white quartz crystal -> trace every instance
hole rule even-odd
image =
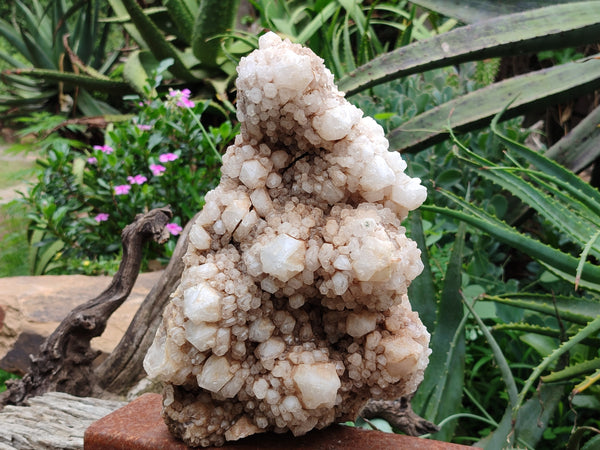
[[[337,373],[335,365],[331,363],[319,363],[317,364],[302,364],[298,365],[293,374],[293,380],[298,390],[300,400],[307,409],[330,408],[334,407],[338,389],[342,386]]]
[[[273,276],[281,281],[285,282],[302,271],[304,267],[305,243],[302,241],[289,236],[285,234],[283,234],[276,237],[270,242],[263,246],[260,253],[260,258],[264,272]]]
[[[196,324],[200,324],[204,322],[217,322],[221,317],[221,294],[207,284],[202,283],[185,290],[183,294],[183,311],[187,318]]]
[[[233,377],[233,373],[230,372],[230,365],[227,358],[214,355],[212,355],[204,364],[202,371],[197,378],[198,386],[212,392],[217,392]]]
[[[223,157],[222,177],[218,187],[205,195],[206,204],[190,230],[184,270],[180,282],[164,312],[163,319],[143,364],[149,375],[165,383],[163,417],[171,432],[191,446],[213,446],[265,431],[290,432],[297,435],[338,422],[354,420],[368,398],[390,399],[412,395],[423,377],[429,354],[429,336],[407,299],[407,287],[423,268],[418,247],[407,236],[401,221],[427,198],[419,179],[408,176],[402,155],[389,151],[382,127],[346,100],[321,60],[309,50],[268,32],[259,38],[259,48],[240,61],[237,82],[237,114],[241,124],[240,133]]]

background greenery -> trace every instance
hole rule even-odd
[[[2,265],[7,275],[21,273],[24,262],[3,255],[21,255],[27,245],[31,273],[110,273],[118,262],[119,232],[137,212],[170,203],[175,207],[175,224],[182,226],[202,204],[202,195],[218,182],[219,156],[236,133],[233,80],[236,61],[256,46],[258,36],[268,28],[310,47],[325,60],[349,99],[384,126],[393,148],[403,152],[413,176],[421,177],[429,192],[427,203],[408,218],[406,226],[423,251],[424,273],[411,285],[411,301],[432,334],[432,358],[425,379],[413,401],[414,410],[442,428],[433,438],[495,448],[595,448],[599,445],[600,375],[600,267],[600,197],[595,162],[600,152],[598,90],[600,86],[600,2],[513,2],[432,0],[363,2],[350,0],[218,2],[187,0],[156,1],[143,8],[132,0],[74,2],[65,0],[17,0],[9,9],[13,19],[0,22],[0,55],[4,71],[0,109],[23,134],[34,135],[40,156],[37,178],[19,205],[4,207],[5,215]],[[166,261],[175,239],[164,248],[150,248],[147,261]],[[66,41],[57,33],[45,34],[42,49],[32,45],[45,31],[63,29],[71,32]],[[356,425],[394,431],[382,420]],[[25,205],[29,215],[12,219],[14,209]],[[156,177],[149,166],[160,162],[166,170]],[[127,195],[116,195],[116,186],[129,186]],[[18,232],[21,221],[29,220],[28,233]],[[21,24],[40,23],[34,33]],[[53,56],[50,62],[38,58],[43,51]],[[176,155],[163,164],[158,158],[165,154]],[[178,209],[182,195],[193,200]],[[126,177],[145,176],[140,185]],[[107,154],[97,146],[109,146],[113,151]],[[211,21],[211,36],[202,34]],[[107,220],[95,218],[109,212]]]

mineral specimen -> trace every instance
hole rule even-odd
[[[354,418],[369,398],[394,398],[415,392],[428,362],[429,334],[411,308],[406,294],[409,283],[423,270],[418,248],[407,236],[400,222],[424,201],[427,192],[418,179],[405,175],[406,164],[398,153],[389,151],[382,127],[344,99],[319,56],[270,32],[260,38],[259,48],[241,61],[238,68],[238,116],[242,131],[224,155],[220,186],[206,195],[204,209],[191,229],[181,282],[164,312],[162,323],[143,363],[148,375],[164,382],[163,416],[171,432],[191,446],[217,445],[268,430],[298,434]]]

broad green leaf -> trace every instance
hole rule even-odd
[[[59,240],[56,240],[48,245],[41,247],[37,254],[37,258],[35,262],[35,268],[33,274],[31,274],[36,276],[44,274],[47,267],[50,262],[64,247],[65,243]]]
[[[545,107],[599,88],[600,84],[600,58],[569,63],[504,80],[447,102],[415,117],[389,133],[390,149],[415,152],[448,138],[448,128],[461,132],[478,128],[487,123],[496,115],[505,109],[505,105],[510,105],[502,119],[514,117],[529,109]]]
[[[124,65],[123,70],[123,77],[135,91],[141,95],[146,95],[144,88],[148,83],[152,69],[157,67],[158,63],[150,51],[138,51],[131,52]]]
[[[502,15],[521,12],[546,6],[550,3],[548,0],[505,0],[501,1],[493,0],[461,0],[460,2],[455,0],[417,0],[411,2],[420,6],[440,13],[446,16],[458,19],[465,23],[473,23],[493,18]],[[574,3],[580,0],[553,0],[551,4],[568,3]]]
[[[438,306],[436,323],[433,329],[430,345],[432,352],[428,366],[425,372],[425,377],[412,401],[413,407],[428,420],[437,422],[460,411],[464,378],[464,355],[465,351],[464,328],[467,316],[463,313],[462,300],[460,294],[463,253],[465,233],[465,225],[461,224],[456,235],[454,245],[444,279],[440,302]],[[447,440],[452,436],[454,423],[434,435],[436,439]]]
[[[343,77],[338,83],[339,89],[351,95],[381,83],[416,73],[469,61],[544,50],[550,50],[596,42],[600,31],[600,9],[594,0],[566,5],[549,6],[545,8],[508,15],[453,30],[423,41],[419,41],[380,56]]]

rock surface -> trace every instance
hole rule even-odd
[[[15,373],[23,373],[27,370],[29,359],[28,355],[37,351],[41,342],[53,332],[63,318],[76,306],[100,294],[110,283],[111,277],[103,276],[65,275],[61,276],[18,277],[0,278],[0,344],[0,369]],[[93,347],[107,353],[112,351],[123,335],[142,301],[160,276],[161,272],[141,273],[128,299],[111,317],[102,336],[92,341]]]

